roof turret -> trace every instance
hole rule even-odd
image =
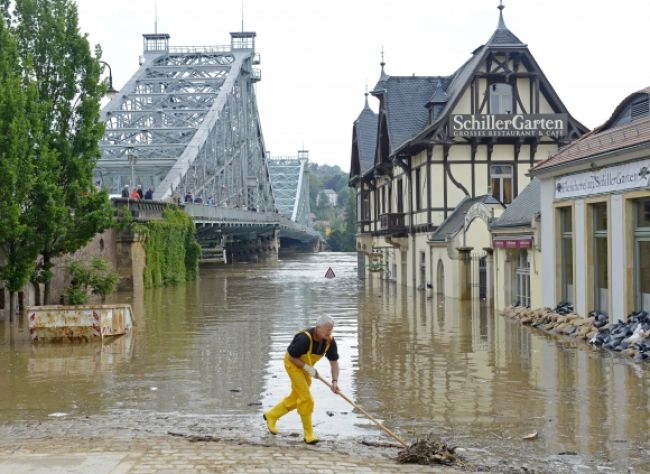
[[[381,60],[380,64],[381,68],[380,78],[371,92],[373,95],[377,93],[381,93],[384,89],[384,84],[387,79],[388,81],[389,75],[385,74],[385,70],[384,51],[382,46],[381,56]]]
[[[369,171],[373,167],[376,144],[376,135],[378,120],[378,116],[370,107],[368,101],[368,92],[365,92],[365,105],[353,125],[356,154],[353,154],[351,169],[351,175],[357,174],[362,175]]]
[[[505,7],[501,0],[498,7],[499,11],[499,18],[498,25],[496,30],[486,44],[486,46],[525,46],[525,44],[520,40],[506,27],[503,15],[503,10]]]

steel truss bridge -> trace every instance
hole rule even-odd
[[[100,144],[101,155],[95,171],[95,179],[112,194],[120,194],[126,185],[131,191],[137,185],[154,189],[154,201],[184,201],[185,209],[197,223],[197,238],[205,245],[258,241],[263,248],[278,230],[281,237],[304,243],[321,239],[309,222],[309,197],[306,158],[270,160],[266,153],[255,93],[255,83],[261,80],[260,57],[255,51],[255,32],[231,32],[231,45],[224,46],[172,47],[167,34],[143,34],[144,49],[139,68],[122,89],[101,111],[106,130]],[[191,202],[184,199],[191,194]]]

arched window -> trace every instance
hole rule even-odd
[[[512,87],[510,84],[502,83],[494,83],[489,86],[490,114],[513,114],[513,98]]]

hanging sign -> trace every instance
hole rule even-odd
[[[618,192],[632,189],[647,188],[650,184],[650,159],[646,159],[623,164],[559,177],[555,179],[555,199],[570,198],[598,194]]]
[[[331,267],[329,267],[325,275],[325,279],[326,278],[330,279],[335,277],[335,274]]]

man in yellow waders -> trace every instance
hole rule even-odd
[[[309,444],[315,444],[320,440],[313,435],[312,418],[314,400],[309,389],[313,377],[317,377],[317,372],[314,367],[315,363],[325,355],[330,362],[332,378],[332,392],[338,393],[337,381],[339,373],[337,345],[331,334],[335,323],[331,317],[324,315],[317,320],[315,327],[306,330],[295,335],[285,354],[284,365],[291,381],[291,393],[278,404],[263,415],[269,430],[273,435],[278,434],[276,423],[279,418],[296,408],[301,417],[304,433],[304,441]]]

